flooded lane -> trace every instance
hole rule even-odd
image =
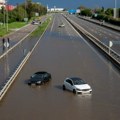
[[[86,43],[69,25],[60,15],[55,15],[53,29],[49,28],[46,32],[42,39],[29,60],[17,78],[7,94],[0,104],[0,119],[3,120],[71,120],[75,119],[90,120],[119,120],[120,114],[119,115],[120,107],[120,95],[119,97],[120,89],[120,75],[118,71],[112,66],[110,62],[105,59],[102,55],[91,46]],[[71,76],[78,76],[87,81],[91,86],[93,90],[92,95],[75,95],[71,92],[62,90],[62,85],[65,78]],[[43,86],[33,86],[31,87],[26,84],[26,82],[33,73],[42,70],[49,71],[52,75],[52,80],[47,84]],[[59,28],[58,26],[63,20],[65,24],[65,28]]]
[[[117,32],[113,30],[106,28],[102,26],[98,25],[95,24],[79,18],[79,17],[74,16],[76,15],[69,15],[67,16],[71,18],[69,19],[71,19],[86,30],[90,33],[97,38],[106,45],[109,46],[109,42],[111,41],[113,42],[113,46],[110,48],[113,50],[119,54],[120,54],[120,42],[119,44],[120,36],[120,32]]]

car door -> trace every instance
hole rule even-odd
[[[66,87],[68,90],[73,91],[73,84],[71,80],[69,79],[67,79],[66,82]]]
[[[44,77],[44,81],[47,82],[48,80],[48,76],[49,75],[45,74],[42,76]]]

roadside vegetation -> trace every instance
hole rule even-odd
[[[48,18],[45,22],[38,26],[38,27],[31,35],[32,37],[37,36],[35,37],[40,36],[43,34],[41,33],[43,33],[50,22],[51,20],[51,18]]]
[[[79,8],[81,12],[80,11],[80,15],[85,16],[87,16],[97,20],[104,21],[115,25],[120,26],[120,8],[117,9],[117,11],[118,17],[116,18],[112,17],[114,16],[114,13],[113,8],[109,8],[105,9],[104,7],[100,8],[93,9],[87,8],[83,6],[79,6],[81,7],[77,7]]]
[[[5,35],[10,33],[11,32],[15,31],[22,27],[26,25],[26,23],[24,22],[11,22],[13,23],[8,23],[8,27],[9,29],[7,31],[7,26],[1,25],[0,30],[0,37],[6,36]]]
[[[11,32],[11,29],[17,29],[25,25],[30,21],[46,14],[47,12],[47,8],[40,4],[41,3],[35,3],[31,1],[33,0],[26,0],[25,2],[21,4],[17,4],[15,8],[11,11],[5,9],[7,8],[3,7],[2,8],[1,10],[0,8],[0,37]]]

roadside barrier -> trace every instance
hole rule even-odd
[[[88,39],[93,43],[105,53],[110,59],[111,60],[114,62],[115,66],[118,66],[116,67],[120,69],[120,55],[113,50],[111,49],[97,38],[88,32],[83,28],[76,23],[70,19],[68,17],[64,16],[69,23],[81,34],[85,37],[87,37],[87,39]]]
[[[105,22],[101,22],[90,18],[80,16],[76,16],[79,18],[90,22],[94,23],[98,25],[100,25],[113,30],[119,32],[120,32],[120,27],[114,26],[116,25],[111,25]]]
[[[18,67],[15,71],[14,74],[10,77],[11,78],[7,80],[7,84],[6,82],[5,85],[3,88],[0,92],[0,101],[6,93],[9,88],[14,81],[15,79],[18,75],[21,70],[29,58],[31,53],[30,51],[26,56]]]

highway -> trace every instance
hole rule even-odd
[[[53,21],[41,39],[38,45],[33,53],[31,57],[20,73],[4,98],[0,103],[0,119],[3,120],[71,120],[75,119],[90,120],[120,120],[120,113],[119,115],[120,108],[120,73],[111,62],[107,59],[97,50],[91,45],[80,35],[76,32],[73,28],[65,19],[61,14],[54,14]],[[93,91],[91,95],[75,95],[71,92],[62,90],[62,86],[63,82],[66,77],[70,77],[73,76],[77,76],[85,80],[92,87]],[[26,84],[27,80],[29,80],[30,76],[37,71],[46,71],[52,74],[52,80],[48,84],[41,86],[31,86],[31,87]],[[65,23],[65,27],[60,28],[58,27],[62,22]]]
[[[14,32],[13,32],[8,35],[4,37],[6,41],[9,36],[10,42],[10,47],[11,47],[21,40],[22,39],[26,37],[26,35],[27,37],[29,33],[30,34],[32,30],[36,29],[38,27],[36,25],[28,24],[27,25],[19,29]],[[3,53],[2,48],[3,48],[2,39],[3,39],[1,36],[0,41],[0,53],[1,55]]]
[[[0,38],[0,71],[3,71],[1,72],[0,73],[1,78],[0,81],[0,91],[2,88],[16,69],[20,63],[30,50],[32,49],[36,42],[39,38],[39,36],[34,39],[32,39],[32,37],[30,35],[34,30],[38,28],[38,25],[34,25],[30,23],[16,31],[9,34],[4,37],[6,42],[7,42],[8,37],[10,40],[9,47],[7,48],[3,47],[3,44],[2,39],[4,38]],[[40,21],[41,21],[41,24],[40,25],[49,17],[47,16],[43,16]]]
[[[117,32],[113,30],[111,30],[102,26],[89,22],[79,18],[79,17],[74,16],[76,15],[68,15],[66,16],[72,19],[72,20],[82,27],[93,35],[97,38],[102,42],[108,46],[109,46],[109,41],[112,41],[113,42],[113,46],[110,48],[112,49],[118,53],[120,54],[120,32]]]
[[[7,42],[8,37],[10,40],[10,47],[14,46],[16,44],[22,40],[28,37],[38,26],[39,25],[34,25],[30,23],[27,24],[23,27],[18,29],[12,30],[14,31],[4,37]],[[0,37],[0,55],[2,55],[4,51],[3,50],[3,45],[2,41],[3,37]],[[44,16],[40,18],[40,22],[43,23],[48,17],[49,16]]]

